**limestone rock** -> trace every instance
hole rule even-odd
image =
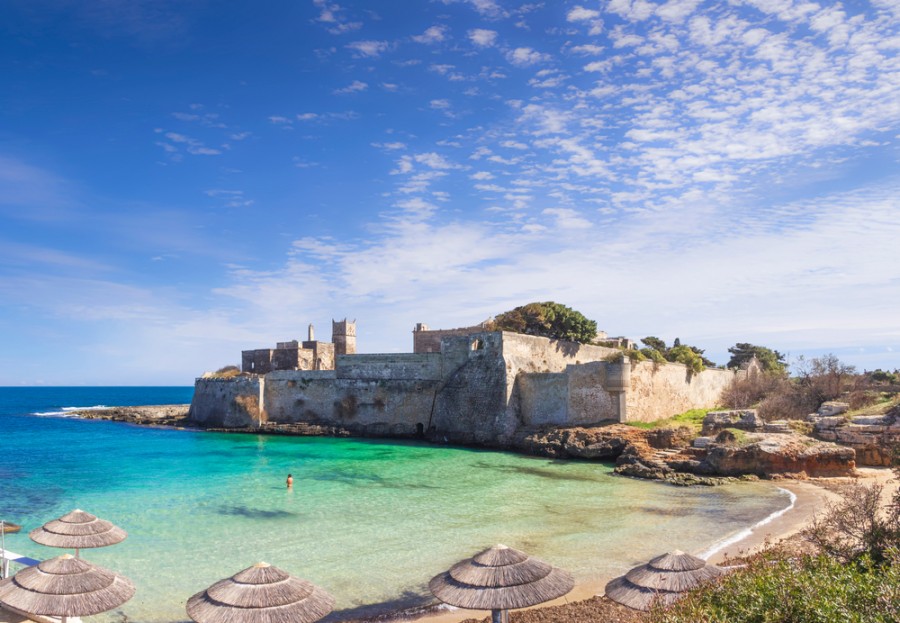
[[[848,411],[850,407],[848,403],[836,401],[827,401],[822,403],[817,411],[817,415],[821,417],[830,417],[840,415]]]
[[[821,477],[846,476],[854,474],[856,453],[853,449],[794,435],[777,434],[758,436],[748,444],[740,446],[717,444],[710,444],[703,467],[710,473],[727,476],[737,476],[747,474],[762,476],[780,475],[794,477]]]
[[[714,434],[726,428],[736,428],[747,431],[754,432],[763,428],[764,423],[755,409],[744,409],[744,410],[710,411],[704,419],[702,429],[702,434],[706,436]]]

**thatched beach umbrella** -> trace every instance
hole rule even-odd
[[[100,519],[90,513],[77,509],[59,518],[49,522],[29,533],[30,538],[37,543],[52,547],[75,549],[77,558],[81,548],[96,548],[116,544],[124,540],[128,536],[125,531],[106,520]]]
[[[30,615],[59,616],[64,623],[67,617],[89,616],[113,609],[128,601],[134,595],[135,589],[130,580],[116,573],[74,557],[68,553],[58,557],[46,560],[35,566],[24,568],[11,578],[0,585],[0,604]]]
[[[496,545],[456,564],[448,571],[435,576],[429,583],[429,588],[436,597],[445,603],[466,609],[491,610],[493,623],[505,623],[509,620],[507,610],[527,607],[555,599],[571,591],[574,586],[574,580],[568,572],[531,557],[521,551],[502,545]]]
[[[267,563],[261,562],[219,582],[191,597],[186,604],[186,611],[190,618],[198,623],[311,623],[319,620],[331,612],[334,604],[334,598],[324,590],[305,580],[295,577],[280,569]]]
[[[669,605],[678,599],[685,592],[693,589],[705,582],[717,578],[726,572],[720,567],[709,564],[702,559],[677,550],[653,558],[649,563],[634,568],[624,575],[614,579],[605,586],[605,593],[609,598],[621,604],[638,610],[649,611],[654,604]]]

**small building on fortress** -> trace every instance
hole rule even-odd
[[[341,321],[332,321],[332,342],[321,342],[315,340],[313,324],[308,326],[308,340],[300,342],[296,340],[277,343],[275,349],[259,349],[242,351],[242,372],[252,374],[265,374],[278,370],[333,370],[335,366],[335,355],[356,354],[356,321],[349,322],[345,319]]]
[[[618,348],[575,343],[500,331],[487,331],[483,325],[451,330],[432,330],[420,323],[413,332],[413,353],[392,354],[359,354],[355,352],[356,324],[334,321],[332,343],[315,342],[311,329],[308,341],[279,343],[275,349],[244,351],[242,375],[231,378],[198,378],[189,418],[205,427],[253,427],[268,423],[305,423],[339,427],[364,436],[423,436],[447,442],[504,445],[519,429],[546,426],[591,425],[606,421],[653,421],[696,408],[716,406],[723,391],[741,371],[710,369],[694,374],[683,364],[643,362],[631,364]]]

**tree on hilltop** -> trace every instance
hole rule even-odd
[[[498,315],[488,325],[488,330],[501,330],[562,340],[589,343],[597,337],[597,322],[587,318],[579,312],[561,304],[549,301],[547,302],[535,302],[524,305]]]
[[[785,373],[787,366],[784,354],[766,347],[745,343],[737,343],[727,351],[732,355],[727,365],[728,368],[738,368],[743,364],[748,362],[755,356],[759,362],[764,371],[778,373]]]
[[[646,346],[639,351],[646,357],[658,363],[665,361],[681,363],[686,365],[695,372],[700,372],[706,367],[715,367],[716,364],[704,356],[705,350],[694,346],[681,344],[680,338],[676,338],[672,347],[667,347],[665,341],[655,336],[648,336],[640,340]]]

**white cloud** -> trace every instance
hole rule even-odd
[[[389,43],[384,41],[368,40],[363,40],[350,43],[345,46],[349,49],[353,50],[357,56],[374,58],[379,56],[390,47]]]
[[[448,28],[442,25],[440,26],[434,26],[427,28],[423,34],[411,37],[413,40],[419,43],[426,44],[434,44],[445,40]]]
[[[542,214],[554,217],[558,228],[565,229],[586,229],[591,227],[591,222],[580,215],[574,210],[566,208],[549,208],[543,210]]]
[[[358,80],[354,80],[350,85],[334,91],[335,94],[347,94],[361,92],[367,90],[368,84],[364,82]]]
[[[566,17],[568,21],[573,22],[591,20],[596,19],[600,15],[599,11],[584,8],[580,6],[576,6],[568,12]]]
[[[433,169],[449,169],[458,168],[460,167],[449,162],[441,155],[434,152],[424,153],[417,154],[413,157],[417,163],[423,164]]]
[[[218,149],[207,147],[200,141],[191,137],[179,133],[171,132],[167,132],[163,135],[173,143],[183,145],[185,150],[190,154],[195,155],[220,155],[222,152]]]
[[[402,142],[389,142],[385,143],[372,143],[372,146],[386,150],[392,151],[406,149],[407,145]]]
[[[468,35],[471,42],[477,46],[482,47],[489,47],[495,45],[498,34],[495,30],[482,29],[478,29],[473,29],[468,31]]]
[[[588,55],[600,55],[605,49],[604,47],[591,44],[586,44],[572,47],[571,50],[574,53]]]
[[[544,53],[539,52],[529,47],[519,47],[507,52],[506,56],[508,61],[514,65],[521,66],[529,66],[541,62],[546,62],[552,59],[550,56]]]
[[[436,99],[430,101],[430,108],[438,110],[446,110],[452,107],[448,99]]]

